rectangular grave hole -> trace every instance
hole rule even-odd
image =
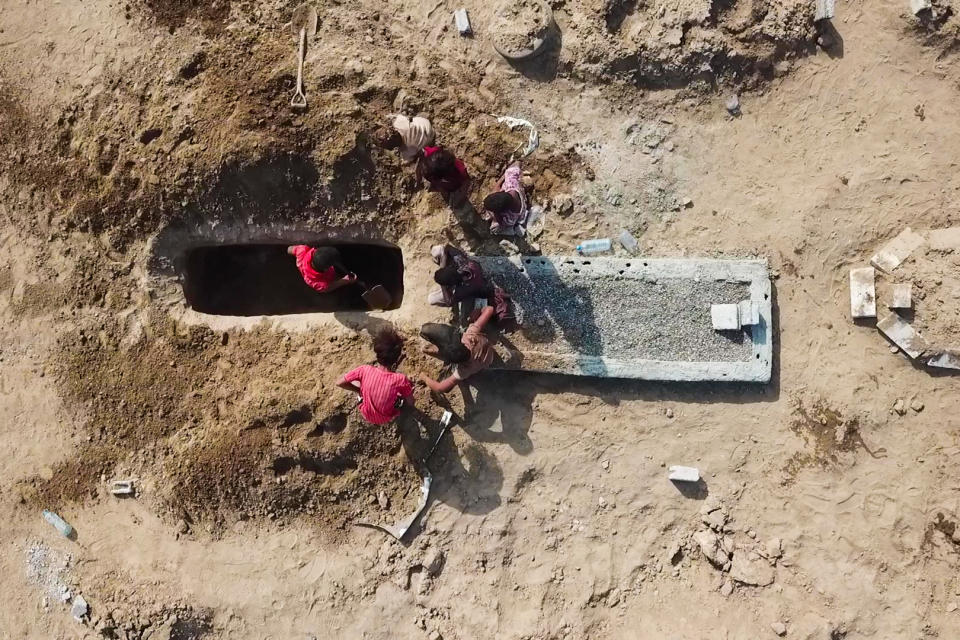
[[[352,285],[327,293],[320,293],[305,284],[297,267],[294,256],[287,254],[287,244],[246,244],[197,247],[186,253],[181,274],[186,305],[199,312],[216,315],[246,316],[370,310],[361,296],[363,289],[358,285]],[[369,244],[329,243],[341,252],[344,266],[357,274],[359,279],[369,286],[382,284],[392,296],[391,310],[399,307],[403,296],[403,260],[401,250],[397,247]]]

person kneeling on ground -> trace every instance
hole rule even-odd
[[[456,206],[465,200],[470,184],[470,177],[463,162],[455,157],[452,153],[438,146],[425,146],[416,168],[418,180],[426,180],[430,185],[429,190],[441,193],[449,204]]]
[[[403,339],[394,329],[383,329],[374,339],[374,349],[377,361],[376,365],[362,365],[345,374],[337,385],[346,390],[358,393],[361,415],[368,421],[374,424],[386,424],[398,416],[402,408],[414,394],[412,384],[407,376],[394,371],[403,359]]]
[[[323,246],[315,248],[305,245],[294,245],[287,248],[287,254],[295,256],[297,267],[307,285],[320,293],[328,293],[355,282],[358,277],[344,267],[339,251],[335,247]]]
[[[433,144],[435,134],[431,123],[426,117],[418,116],[412,118],[402,115],[393,116],[392,127],[381,127],[374,135],[374,141],[381,147],[385,149],[399,149],[400,156],[406,163],[411,163],[418,159],[426,146]]]
[[[488,367],[492,364],[495,355],[493,347],[483,331],[485,327],[494,316],[495,311],[492,306],[487,306],[481,312],[477,320],[471,323],[461,337],[453,326],[428,323],[421,328],[421,336],[432,344],[423,348],[424,353],[439,358],[445,363],[454,365],[452,375],[442,381],[436,381],[422,373],[419,378],[434,392],[445,393],[451,390],[460,382]]]
[[[526,222],[528,211],[525,192],[521,181],[522,177],[522,171],[519,163],[514,163],[507,168],[497,185],[498,191],[488,195],[483,201],[484,219],[490,220],[490,233],[500,235],[522,235],[526,233],[523,226]]]
[[[491,288],[479,263],[468,256],[465,252],[450,245],[436,245],[430,249],[432,258],[440,267],[434,274],[434,281],[441,286],[428,294],[428,303],[435,306],[450,306],[479,297],[486,297]]]

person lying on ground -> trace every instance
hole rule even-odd
[[[344,266],[339,252],[335,247],[323,246],[315,248],[305,245],[294,245],[287,248],[287,254],[295,256],[297,267],[307,285],[320,293],[328,293],[355,282],[358,278]]]
[[[442,381],[436,381],[422,373],[419,378],[433,391],[440,393],[448,392],[461,382],[492,364],[495,355],[493,347],[483,331],[485,327],[495,315],[495,308],[488,306],[481,311],[479,316],[466,330],[458,341],[455,329],[451,332],[443,329],[444,325],[426,324],[421,330],[421,336],[432,343],[422,349],[424,353],[438,358],[447,364],[453,364],[454,368],[451,375]]]
[[[412,118],[402,115],[395,115],[390,127],[381,127],[373,136],[375,142],[384,149],[399,149],[400,156],[406,163],[411,163],[417,160],[421,155],[424,147],[433,144],[435,136],[431,122],[426,117],[416,116]]]
[[[452,205],[456,206],[465,200],[470,184],[470,177],[463,162],[455,157],[452,153],[439,146],[424,146],[417,167],[416,173],[418,181],[426,180],[430,185],[429,190],[439,192]]]
[[[497,183],[497,191],[488,195],[483,202],[484,212],[481,216],[490,221],[490,233],[498,235],[522,235],[526,232],[523,226],[526,222],[528,211],[525,192],[522,183],[522,170],[519,163],[513,163],[506,169],[504,174]]]
[[[377,365],[363,365],[348,372],[337,384],[340,388],[357,393],[361,416],[369,422],[375,424],[385,424],[397,417],[403,407],[413,395],[412,383],[407,376],[395,371],[403,359],[403,339],[394,329],[384,329],[377,334],[373,343]]]

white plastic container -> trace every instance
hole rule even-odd
[[[618,238],[620,243],[624,249],[631,253],[635,252],[638,248],[638,242],[630,232],[626,230],[622,230]]]
[[[599,239],[593,239],[585,241],[576,247],[576,251],[582,255],[591,255],[610,251],[612,247],[612,243],[610,238],[601,238]]]
[[[73,527],[65,521],[57,514],[48,510],[44,510],[42,513],[44,519],[50,524],[56,528],[58,532],[65,537],[69,537],[73,532]]]

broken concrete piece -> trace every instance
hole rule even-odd
[[[787,628],[784,623],[777,621],[778,622],[771,623],[770,627],[773,632],[778,636],[783,636],[787,633]]]
[[[711,319],[714,330],[740,330],[740,323],[739,308],[737,304],[715,304],[711,306]]]
[[[931,249],[939,251],[956,251],[960,250],[960,227],[952,227],[948,228],[931,230],[927,234],[927,240]]]
[[[877,322],[877,329],[914,360],[930,347],[921,335],[909,324],[894,312],[891,312],[886,316]]]
[[[721,548],[719,539],[712,531],[704,530],[696,533],[693,537],[694,541],[698,544],[702,553],[714,566],[721,567],[727,563],[729,558],[726,552]]]
[[[729,574],[732,579],[743,584],[755,586],[766,586],[772,584],[775,578],[775,571],[769,564],[758,557],[754,558],[748,550],[740,549],[734,554]]]
[[[133,495],[135,492],[134,480],[115,480],[110,482],[109,490],[112,495],[120,496]]]
[[[850,269],[850,294],[851,314],[852,318],[863,318],[876,317],[875,269],[871,267]]]
[[[466,9],[461,8],[456,10],[454,13],[454,17],[457,28],[461,36],[472,35],[472,29]]]
[[[739,315],[739,319],[741,326],[749,326],[759,324],[760,313],[758,304],[751,300],[745,300],[738,303]]]
[[[88,604],[82,596],[79,595],[74,598],[71,610],[71,614],[77,621],[82,622],[85,616],[88,614],[89,608]]]
[[[815,13],[814,20],[818,21],[826,19],[831,19],[834,17],[835,9],[835,0],[816,0]]]
[[[930,0],[910,0],[910,4],[911,10],[914,15],[917,15],[923,11],[932,9],[932,4]]]
[[[960,351],[944,350],[945,351],[938,352],[927,361],[927,365],[932,367],[954,369],[960,370]]]
[[[693,467],[679,466],[674,465],[669,467],[669,480],[676,482],[698,482],[700,478],[699,470]]]
[[[912,305],[912,283],[900,283],[892,286],[891,291],[891,300],[887,306],[892,309],[909,309]]]
[[[901,264],[915,250],[925,242],[923,236],[912,231],[911,227],[906,227],[903,231],[885,245],[869,260],[873,266],[889,273]]]

